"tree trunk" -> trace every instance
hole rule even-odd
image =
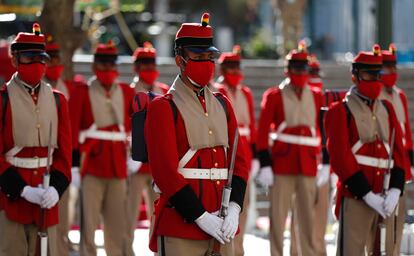
[[[64,64],[65,68],[63,75],[64,79],[72,80],[74,76],[74,70],[72,60],[74,53],[84,42],[87,38],[87,32],[82,30],[80,27],[75,27],[73,23],[74,8],[75,0],[45,0],[40,18],[40,21],[43,33],[51,34],[56,41],[60,45],[60,49],[62,58],[62,63]]]

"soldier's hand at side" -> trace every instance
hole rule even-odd
[[[49,209],[53,207],[58,203],[59,199],[59,195],[57,191],[54,187],[49,187],[45,192],[42,199],[41,206],[43,208]]]
[[[199,218],[195,220],[195,222],[199,227],[201,229],[205,232],[210,235],[222,244],[225,244],[223,232],[221,230],[224,220],[217,216],[217,214],[212,213],[204,212]]]
[[[241,209],[239,205],[238,204],[234,202],[230,202],[228,210],[228,214],[224,219],[222,229],[225,241],[230,243],[230,239],[234,239],[239,223],[239,217]]]
[[[44,192],[45,194],[45,189],[38,187],[25,186],[21,194],[21,198],[22,197],[26,200],[34,204],[41,205],[43,197]]]
[[[384,202],[384,198],[381,196],[377,194],[375,194],[371,191],[370,190],[363,198],[363,199],[367,204],[367,205],[373,209],[384,218],[386,218],[386,212],[383,206]]]
[[[329,181],[330,173],[330,165],[328,164],[321,164],[319,165],[318,166],[316,179],[316,183],[317,187],[320,187],[324,185]]]
[[[251,168],[250,177],[254,179],[257,175],[260,169],[260,161],[257,159],[253,159],[251,164]]]
[[[395,209],[399,201],[401,190],[396,188],[390,188],[387,195],[385,198],[383,206],[386,212],[387,217],[391,216]]]
[[[258,175],[257,176],[256,181],[261,185],[265,187],[268,187],[273,185],[273,180],[274,176],[273,175],[273,171],[271,166],[266,166],[261,168]]]
[[[142,165],[142,162],[137,161],[133,160],[130,156],[127,161],[128,176],[129,175],[130,175],[134,174],[138,172]]]

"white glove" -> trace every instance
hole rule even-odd
[[[75,186],[73,187],[79,188],[81,183],[81,180],[79,167],[72,167],[71,170],[72,178],[71,185]]]
[[[225,241],[228,243],[230,242],[230,239],[234,239],[239,223],[239,217],[241,209],[241,208],[238,204],[234,202],[230,202],[228,210],[228,214],[224,219],[222,230],[224,237]]]
[[[59,195],[56,189],[52,186],[48,188],[43,195],[41,206],[43,208],[49,209],[53,207],[58,203],[59,199]]]
[[[21,194],[21,198],[22,197],[26,200],[34,204],[41,205],[43,197],[44,192],[45,194],[45,189],[38,187],[25,186]]]
[[[262,167],[259,172],[256,179],[258,183],[265,187],[268,187],[273,185],[273,172],[272,167],[268,166],[264,167]]]
[[[386,213],[384,208],[383,206],[384,202],[384,198],[377,194],[375,194],[371,191],[367,193],[363,198],[367,205],[373,209],[384,218],[386,217]]]
[[[254,179],[257,175],[259,171],[260,167],[260,161],[257,159],[253,159],[251,163],[251,168],[250,177]]]
[[[130,175],[137,173],[142,165],[142,162],[137,161],[133,160],[130,156],[127,161],[127,167],[129,176]]]
[[[339,178],[338,177],[335,173],[332,173],[330,177],[331,177],[330,181],[331,185],[332,188],[336,188],[337,184]]]
[[[205,232],[213,237],[222,244],[224,244],[224,236],[221,230],[221,228],[223,225],[224,220],[220,218],[217,216],[218,212],[212,213],[204,212],[199,218],[195,220],[196,224]]]
[[[396,188],[390,188],[386,196],[384,201],[383,206],[385,210],[387,217],[390,217],[394,211],[399,201],[401,190]]]
[[[316,183],[317,187],[320,187],[324,185],[329,181],[330,173],[330,165],[328,164],[319,164],[318,167],[316,179]]]

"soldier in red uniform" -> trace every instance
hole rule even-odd
[[[309,75],[308,84],[312,87],[316,88],[323,89],[323,82],[321,78],[320,69],[320,64],[316,56],[317,55],[311,54],[309,57]]]
[[[390,44],[389,50],[382,50],[383,64],[383,68],[381,74],[381,80],[384,85],[379,98],[387,100],[393,104],[397,119],[401,127],[403,138],[403,145],[406,150],[412,165],[412,152],[413,150],[412,137],[409,117],[408,114],[408,104],[406,95],[403,90],[402,90],[396,86],[397,78],[397,70],[396,63],[397,65],[396,50],[394,44]],[[394,228],[394,218],[388,218],[390,226],[387,230],[387,246],[390,248],[394,248],[392,255],[396,256],[400,255],[400,246],[404,222],[405,222],[406,210],[406,193],[404,193],[400,198],[398,206],[398,212],[396,215],[397,226]],[[407,167],[405,175],[406,182],[411,182],[412,178],[411,172]],[[396,232],[395,240],[394,239],[394,232]]]
[[[59,222],[57,205],[59,198],[63,195],[71,180],[70,168],[71,162],[71,135],[67,101],[63,95],[41,80],[45,72],[48,56],[45,51],[45,41],[44,36],[40,34],[40,27],[37,23],[33,25],[33,33],[19,33],[11,45],[12,63],[18,70],[0,91],[1,96],[0,113],[1,117],[0,128],[0,228],[0,256],[18,256],[35,255],[39,225],[43,222],[40,216],[41,208],[45,209],[45,217],[43,225],[48,228],[49,242],[49,255],[54,256],[58,255],[56,240],[56,226]],[[41,188],[46,169],[49,144],[53,147],[51,158],[50,188],[46,189]]]
[[[312,88],[307,84],[308,76],[308,55],[305,45],[301,42],[298,49],[292,50],[286,57],[287,66],[285,71],[287,78],[277,87],[272,88],[266,91],[263,97],[258,132],[257,149],[261,164],[261,168],[257,178],[258,182],[265,186],[271,186],[270,196],[271,206],[270,214],[271,228],[270,232],[271,256],[278,256],[283,254],[283,233],[288,212],[292,207],[292,200],[295,196],[297,214],[298,240],[303,255],[315,255],[313,243],[313,212],[316,193],[315,179],[318,162],[317,157],[320,153],[319,116],[319,111],[323,103],[323,98],[319,89]],[[273,128],[276,132],[270,136],[275,141],[269,152],[269,132]]]
[[[209,15],[205,12],[200,23],[183,23],[176,35],[175,43],[176,55],[176,63],[180,71],[167,95],[154,99],[149,106],[145,128],[148,151],[149,163],[155,183],[159,188],[161,194],[155,205],[154,216],[154,225],[150,245],[151,250],[158,251],[158,255],[202,256],[211,251],[215,238],[223,244],[228,243],[235,237],[238,226],[240,213],[243,208],[244,195],[248,176],[248,167],[245,157],[243,141],[239,141],[237,149],[228,214],[224,219],[218,217],[216,212],[220,209],[223,186],[227,183],[228,171],[235,133],[238,127],[233,109],[228,99],[218,93],[211,93],[208,85],[214,74],[214,54],[218,51],[212,44],[212,28],[208,25]],[[223,255],[234,255],[231,251]]]
[[[80,85],[75,87],[71,96],[70,103],[74,150],[74,156],[73,166],[80,166],[82,179],[81,191],[82,197],[82,219],[81,256],[96,255],[96,251],[94,239],[95,230],[100,222],[102,216],[104,227],[104,237],[106,254],[115,256],[122,255],[126,231],[125,212],[127,165],[127,136],[130,131],[130,121],[129,117],[132,112],[133,89],[127,84],[121,83],[117,80],[118,74],[116,63],[117,55],[117,50],[111,41],[106,44],[99,44],[94,54],[93,70],[96,75],[89,80],[87,85]]]
[[[240,67],[241,57],[241,50],[239,45],[235,45],[233,48],[233,52],[223,53],[218,60],[220,67],[221,75],[215,85],[215,89],[227,97],[232,104],[238,122],[240,139],[243,140],[243,144],[245,147],[244,151],[246,155],[246,162],[253,167],[250,168],[252,172],[250,176],[254,177],[258,170],[259,164],[257,159],[253,160],[255,156],[255,145],[256,133],[253,95],[250,89],[241,83],[243,79],[243,74]],[[235,256],[244,255],[243,240],[247,218],[247,210],[249,206],[249,185],[247,185],[246,194],[243,205],[246,210],[241,213],[240,218],[240,232],[235,238],[234,244]]]
[[[338,102],[331,105],[326,115],[325,124],[327,135],[327,145],[332,169],[339,176],[337,202],[337,207],[340,211],[340,225],[337,255],[365,255],[366,251],[370,256],[373,251],[375,237],[379,217],[385,218],[392,215],[403,191],[405,179],[405,171],[408,166],[406,151],[403,146],[401,129],[393,107],[389,102],[378,100],[381,91],[380,72],[382,65],[382,58],[379,46],[375,45],[372,52],[360,52],[354,59],[352,66],[352,79],[355,84],[348,92],[343,102]],[[384,175],[390,165],[391,169],[390,188],[385,197],[381,195],[383,188]],[[395,141],[392,154],[392,162],[389,161],[391,135],[395,130]],[[392,250],[388,250],[386,255],[392,255]]]
[[[128,160],[128,169],[129,175],[127,205],[127,226],[129,229],[127,245],[127,254],[133,256],[134,254],[132,247],[134,239],[134,234],[139,206],[144,195],[148,218],[153,213],[153,203],[156,198],[156,194],[152,188],[152,176],[148,164],[135,161],[130,158]],[[166,94],[169,88],[166,84],[157,81],[159,74],[159,72],[156,67],[156,50],[150,42],[145,42],[143,47],[137,48],[133,54],[134,70],[136,74],[133,81],[130,85],[131,88],[134,88],[136,93],[143,92],[152,92],[161,95]]]

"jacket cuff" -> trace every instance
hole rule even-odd
[[[262,151],[258,151],[258,159],[259,157],[261,167],[272,166],[272,162],[269,151],[267,150],[260,150]]]
[[[61,197],[69,185],[70,184],[69,181],[65,175],[61,172],[57,170],[55,170],[50,173],[50,186],[53,186],[57,191],[59,195],[59,198],[62,198]]]
[[[251,145],[251,150],[253,159],[257,158],[258,157],[257,148],[256,150],[256,146],[253,142]]]
[[[400,189],[402,195],[404,191],[405,177],[405,171],[397,166],[396,166],[391,169],[391,174],[389,187],[391,188],[395,188]]]
[[[169,201],[172,205],[183,218],[185,222],[190,223],[194,222],[198,218],[206,211],[201,202],[197,197],[190,185],[186,185],[172,196],[169,199]]]
[[[365,176],[362,171],[358,171],[344,182],[345,186],[356,198],[361,199],[370,191],[371,191],[371,188],[366,177]]]
[[[330,158],[326,147],[324,146],[322,149],[322,163],[325,164],[330,164]]]
[[[19,198],[21,193],[23,189],[27,184],[19,174],[15,168],[13,167],[9,167],[0,177],[0,189],[7,197],[8,198],[12,200]]]
[[[243,205],[246,189],[247,184],[246,183],[241,177],[237,176],[233,176],[231,187],[232,185],[232,188],[230,197],[230,201],[232,201],[236,203],[240,206],[242,212],[243,210]]]
[[[408,150],[408,155],[410,162],[410,166],[414,166],[414,159],[413,152],[414,154],[413,150]]]
[[[73,150],[72,153],[72,167],[79,167],[80,165],[80,161],[81,155],[79,150]]]

